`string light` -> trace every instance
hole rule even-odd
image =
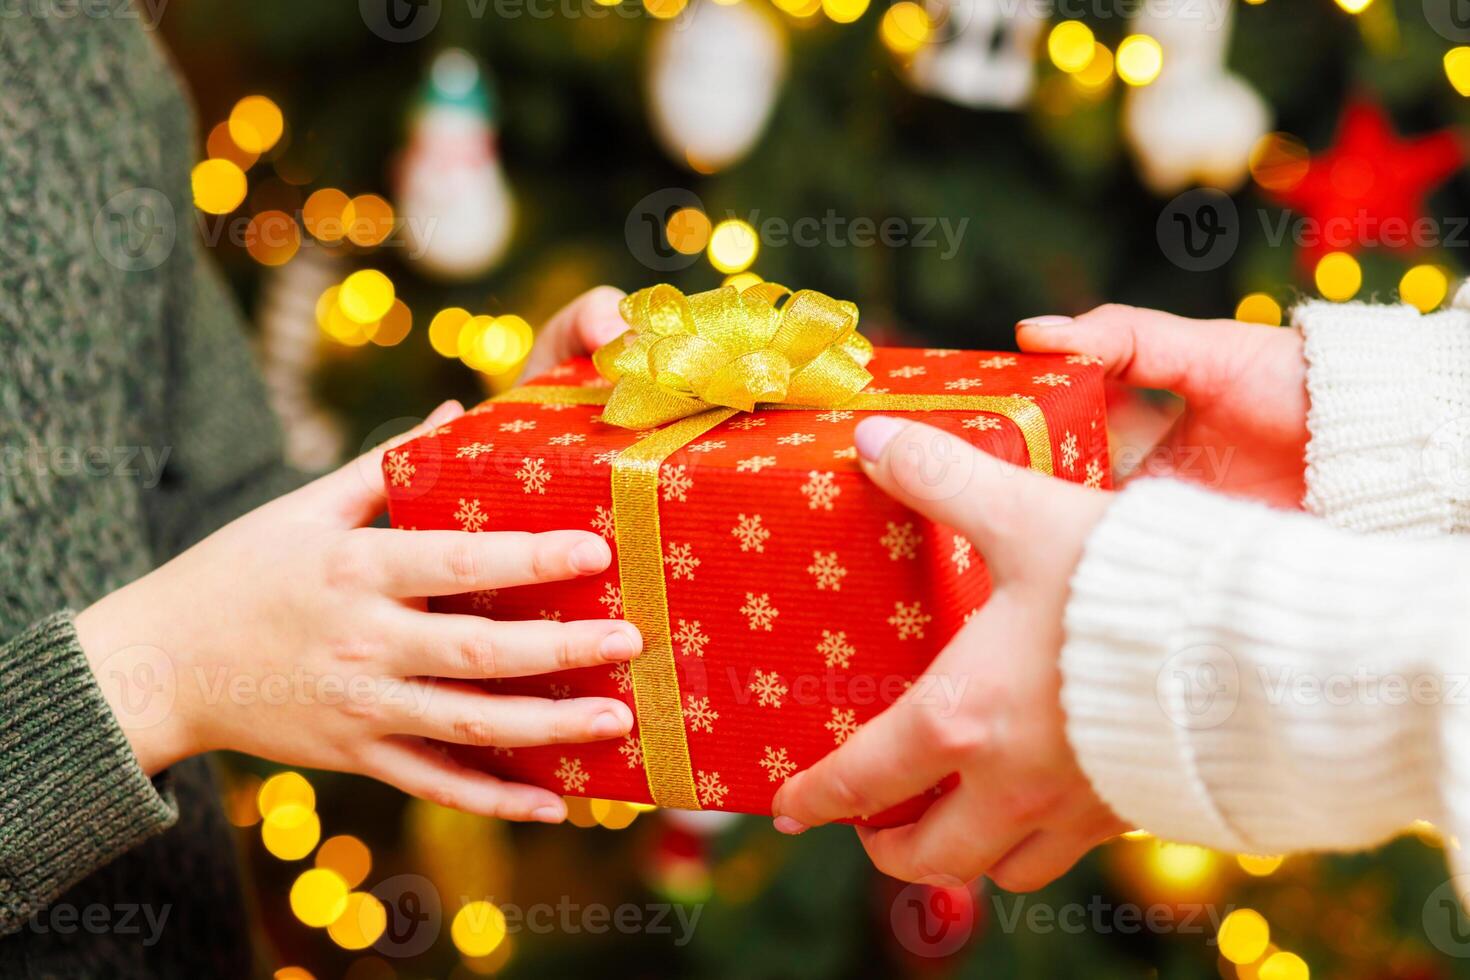
[[[1272,326],[1281,326],[1283,314],[1281,306],[1269,294],[1257,292],[1249,294],[1242,298],[1235,309],[1234,318],[1242,322],[1262,324]]]
[[[869,0],[822,0],[822,9],[828,18],[837,23],[850,23],[859,19],[869,6]]]
[[[747,222],[731,218],[723,220],[713,228],[707,249],[709,260],[716,270],[728,274],[744,271],[754,262],[759,250],[759,243],[754,229]]]
[[[1337,5],[1347,13],[1355,15],[1360,14],[1369,7],[1374,0],[1336,0]]]
[[[382,272],[372,269],[364,269],[352,273],[343,282],[337,298],[337,305],[348,318],[360,324],[370,324],[378,322],[387,314],[395,299],[393,282]]]
[[[257,805],[262,817],[269,817],[272,811],[280,806],[294,804],[314,811],[316,799],[314,789],[304,776],[294,771],[285,771],[272,776],[261,785],[257,798]]]
[[[1361,287],[1362,275],[1360,266],[1356,259],[1348,253],[1338,251],[1329,253],[1320,259],[1314,271],[1314,279],[1318,290],[1325,299],[1341,302],[1352,298]]]
[[[1458,46],[1446,52],[1443,58],[1443,65],[1447,78],[1456,91],[1462,96],[1470,97],[1470,46]]]
[[[1153,876],[1160,881],[1177,886],[1193,886],[1211,877],[1216,870],[1217,858],[1213,852],[1197,846],[1163,842],[1159,842],[1149,855],[1148,863]]]
[[[1136,34],[1126,37],[1119,45],[1115,60],[1115,66],[1119,79],[1132,86],[1144,86],[1154,81],[1160,73],[1163,63],[1163,50],[1158,41],[1147,34]]]
[[[671,246],[678,252],[685,255],[696,255],[705,249],[709,241],[711,230],[710,221],[703,211],[696,207],[684,207],[673,213],[668,220],[666,227],[666,236]]]
[[[263,820],[261,829],[262,841],[268,852],[279,860],[292,861],[303,859],[315,848],[320,838],[321,830],[320,819],[315,812],[297,804],[284,804],[273,809]]]
[[[457,949],[467,957],[482,957],[490,955],[506,937],[506,923],[503,913],[492,903],[485,901],[472,901],[464,905],[454,917],[451,927],[451,937]]]
[[[1231,911],[1221,923],[1218,934],[1218,946],[1222,955],[1233,964],[1252,964],[1265,953],[1269,943],[1270,931],[1268,923],[1260,913],[1247,907]]]
[[[879,34],[883,44],[893,53],[900,56],[912,55],[928,41],[932,31],[932,22],[926,8],[910,0],[901,0],[886,10],[880,22]]]
[[[1433,265],[1421,264],[1413,267],[1404,273],[1399,284],[1399,294],[1401,301],[1415,307],[1422,313],[1428,313],[1438,308],[1447,295],[1449,283],[1447,275],[1439,268]]]
[[[315,928],[325,928],[342,917],[347,908],[349,889],[342,877],[331,869],[313,868],[302,873],[294,882],[289,893],[289,901],[292,912],[302,923]]]
[[[245,151],[259,155],[267,152],[275,146],[284,131],[284,119],[281,111],[271,99],[260,95],[252,95],[239,100],[230,113],[228,123],[230,136],[236,145]]]
[[[1052,62],[1062,71],[1071,74],[1086,69],[1095,55],[1096,43],[1093,33],[1088,26],[1077,20],[1067,20],[1055,25],[1048,36],[1047,49]]]
[[[207,213],[221,215],[230,213],[243,202],[247,191],[247,181],[243,171],[235,162],[220,158],[211,158],[198,163],[191,172],[191,186],[196,207]]]

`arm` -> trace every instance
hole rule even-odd
[[[1463,287],[1448,310],[1424,316],[1408,305],[1388,306],[1310,302],[1295,308],[1293,322],[1303,335],[1309,397],[1305,506],[1334,524],[1357,531],[1391,533],[1419,537],[1470,531],[1470,332],[1470,289]]]
[[[1068,737],[1099,795],[1124,819],[1164,837],[1247,853],[1366,847],[1384,840],[1418,817],[1466,829],[1468,787],[1462,749],[1470,721],[1466,682],[1470,675],[1470,548],[1456,541],[1413,542],[1355,537],[1305,517],[1224,499],[1172,482],[1144,481],[1121,493],[1091,535],[1072,581],[1061,664]]]

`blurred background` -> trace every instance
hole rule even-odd
[[[138,1],[178,60],[199,108],[198,225],[247,308],[295,462],[320,467],[346,457],[451,395],[471,404],[513,381],[540,322],[587,287],[672,282],[688,292],[761,277],[857,301],[867,333],[879,342],[1009,349],[1015,319],[1116,301],[1278,325],[1298,298],[1401,300],[1430,311],[1443,303],[1470,241],[1460,128],[1470,115],[1470,15],[1451,0],[515,0]],[[1070,875],[1034,896],[903,885],[874,873],[846,827],[781,838],[761,819],[654,811],[609,801],[573,801],[573,826],[513,827],[441,810],[355,777],[276,770],[228,759],[228,805],[252,879],[260,962],[282,980],[456,976],[1011,977],[1431,978],[1469,973],[1470,935],[1452,909],[1438,834],[1422,825],[1374,854],[1336,858],[1226,855],[1134,836],[1103,847]],[[1166,396],[1111,395],[1116,459],[1168,419]]]

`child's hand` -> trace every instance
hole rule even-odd
[[[566,807],[552,791],[506,782],[459,766],[426,740],[505,747],[584,741],[625,735],[634,721],[625,703],[603,697],[556,700],[486,693],[471,681],[627,661],[642,649],[636,628],[621,620],[496,622],[475,616],[429,613],[422,598],[594,575],[610,565],[610,549],[596,533],[569,530],[537,534],[391,530],[366,527],[383,510],[382,447],[331,474],[251,512],[143,578],[102,599],[76,617],[81,644],[145,771],[154,773],[198,752],[228,748],[296,765],[364,773],[443,805],[509,819],[562,820]],[[412,436],[461,414],[458,404],[439,408]]]
[[[1138,472],[1142,475],[1174,477],[1279,506],[1300,508],[1304,492],[1307,398],[1301,336],[1298,331],[1223,320],[1199,321],[1127,306],[1105,305],[1076,318],[1040,317],[1020,322],[1017,329],[1018,346],[1027,352],[1073,352],[1100,356],[1109,375],[1136,387],[1170,389],[1187,400],[1184,412]]]
[[[619,310],[619,304],[625,294],[614,286],[602,285],[583,293],[550,318],[540,331],[522,372],[522,378],[534,377],[570,358],[591,352],[621,335],[628,327]]]

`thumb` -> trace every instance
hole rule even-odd
[[[1017,543],[1026,537],[1027,528],[1036,520],[1037,504],[1056,482],[981,451],[949,432],[921,423],[875,415],[860,421],[853,435],[865,471],[876,484],[895,499],[928,518],[959,530],[976,546],[997,576],[1018,564]]]
[[[1107,304],[1075,318],[1044,316],[1021,321],[1017,326],[1017,342],[1022,351],[1034,353],[1078,353],[1100,357],[1107,375],[1135,387],[1168,389],[1188,399],[1217,391],[1220,379],[1231,376],[1243,367],[1236,361],[1253,353],[1257,345],[1242,342],[1245,334],[1258,330],[1279,332],[1280,328],[1245,324],[1230,320],[1195,320],[1153,310]]]
[[[386,497],[382,467],[386,453],[464,414],[464,408],[456,399],[441,404],[420,423],[409,430],[386,441],[298,491],[307,502],[313,517],[341,522],[350,527],[360,526],[376,518],[385,507]]]
[[[604,285],[589,290],[560,310],[543,326],[525,365],[522,377],[530,377],[550,369],[570,358],[586,354],[611,341],[628,329],[618,307],[625,294],[617,288]]]

